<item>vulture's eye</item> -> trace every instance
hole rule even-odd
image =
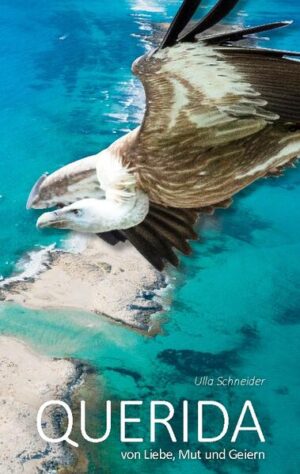
[[[76,216],[81,214],[81,211],[78,209],[73,209],[75,210],[71,210],[71,213],[75,215],[76,215]]]

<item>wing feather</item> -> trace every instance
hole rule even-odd
[[[287,147],[291,145],[295,158],[300,152],[299,136],[291,134],[292,126],[300,126],[300,85],[299,80],[300,62],[285,57],[285,52],[264,51],[253,48],[234,48],[206,44],[205,40],[191,43],[178,43],[172,47],[159,50],[136,61],[133,70],[143,83],[146,94],[146,109],[143,122],[131,153],[131,162],[136,168],[138,185],[149,194],[151,201],[173,207],[205,207],[227,199],[254,180],[265,175],[269,166],[282,165],[280,157],[285,156],[286,161],[292,159]],[[235,176],[252,176],[252,180],[239,180],[237,185]],[[259,174],[252,170],[264,170]]]
[[[162,48],[169,47],[176,43],[179,35],[185,27],[189,22],[193,15],[196,11],[202,0],[184,0],[162,41],[160,47]]]
[[[255,88],[267,102],[266,109],[278,114],[282,121],[294,122],[300,125],[300,87],[299,83],[300,65],[299,61],[280,56],[278,51],[276,56],[272,50],[266,50],[263,52],[259,50],[244,50],[244,48],[223,48],[222,52],[243,76],[253,84]]]
[[[193,27],[191,31],[184,35],[179,39],[182,41],[192,41],[195,36],[203,32],[212,27],[218,23],[232,11],[239,1],[240,0],[219,0],[216,4],[207,14],[204,18],[203,18]]]
[[[223,55],[214,48],[206,46],[202,43],[194,44],[178,44],[172,48],[160,51],[150,58],[144,57],[134,66],[134,71],[142,81],[146,92],[147,107],[140,135],[140,139],[147,141],[154,139],[165,146],[171,147],[177,139],[176,147],[180,138],[187,147],[190,139],[194,143],[197,137],[197,147],[205,148],[219,143],[223,144],[252,134],[264,128],[267,123],[277,119],[276,115],[269,112],[256,101],[260,94],[243,77],[232,65],[223,60]]]
[[[239,29],[233,29],[224,33],[220,33],[206,36],[204,41],[208,44],[221,44],[227,42],[234,42],[242,40],[246,36],[252,35],[258,33],[289,26],[292,24],[292,21],[279,21],[281,22],[276,22],[264,24],[256,26]]]
[[[195,240],[197,237],[194,227],[201,210],[193,209],[179,209],[168,207],[164,207],[151,203],[148,215],[142,223],[129,229],[98,234],[99,237],[111,245],[115,245],[119,242],[123,242],[128,239],[130,242],[152,266],[161,271],[167,262],[174,266],[179,266],[179,257],[175,252],[176,250],[186,255],[191,254],[191,248],[187,240]]]

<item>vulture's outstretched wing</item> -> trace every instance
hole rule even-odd
[[[157,270],[162,271],[166,262],[170,263],[174,266],[178,266],[179,260],[173,249],[179,250],[183,254],[188,256],[191,252],[191,248],[187,240],[197,240],[197,235],[194,229],[194,225],[199,215],[199,211],[192,209],[178,209],[162,207],[151,203],[148,215],[143,222],[137,226],[125,230],[121,230],[98,234],[100,238],[111,245],[128,240]]]
[[[249,34],[284,26],[291,22],[281,22],[210,36],[208,29],[212,27],[237,4],[237,0],[219,0],[214,8],[201,20],[189,29],[188,22],[200,2],[185,0],[160,46],[154,53],[144,56],[133,63],[133,71],[143,83],[146,94],[146,110],[143,123],[134,146],[132,163],[136,168],[140,185],[149,195],[152,201],[170,206],[199,208],[227,199],[259,177],[264,176],[273,168],[279,166],[295,157],[299,148],[295,146],[290,153],[282,150],[300,139],[299,135],[292,135],[286,125],[286,121],[298,127],[300,123],[300,62],[285,57],[286,54],[299,56],[300,54],[262,49],[235,47],[226,43],[238,41]],[[253,154],[253,142],[258,147]],[[205,36],[195,36],[204,32]],[[277,161],[272,159],[278,155]]]
[[[195,227],[196,221],[200,215],[212,214],[215,208],[226,208],[230,206],[231,201],[224,201],[213,207],[197,209],[181,209],[161,206],[150,202],[150,207],[149,212],[144,221],[137,226],[124,230],[120,230],[98,234],[99,237],[111,245],[128,240],[157,270],[162,271],[166,263],[170,263],[174,266],[179,266],[179,259],[174,250],[178,251],[185,255],[191,254],[192,250],[188,241],[198,239]]]

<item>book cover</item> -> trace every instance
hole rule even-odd
[[[299,3],[295,0],[206,0],[111,0],[28,1],[1,0],[1,42],[0,99],[1,145],[0,176],[0,472],[4,474],[216,473],[299,474],[299,286],[300,228],[299,210],[300,102]]]

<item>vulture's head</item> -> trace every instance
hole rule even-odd
[[[118,229],[127,229],[136,225],[143,221],[147,214],[149,209],[149,200],[146,194],[139,192],[131,199],[123,202],[119,202],[111,199],[101,199],[89,198],[80,200],[51,212],[45,212],[38,218],[37,225],[38,228],[50,228],[67,229],[79,232],[88,233],[100,233],[107,232]]]
[[[72,204],[50,212],[43,213],[37,220],[37,228],[48,228],[67,229],[80,232],[95,233],[102,232],[103,228],[107,227],[107,216],[103,214],[103,209],[99,200],[90,198],[91,199],[83,199]]]

